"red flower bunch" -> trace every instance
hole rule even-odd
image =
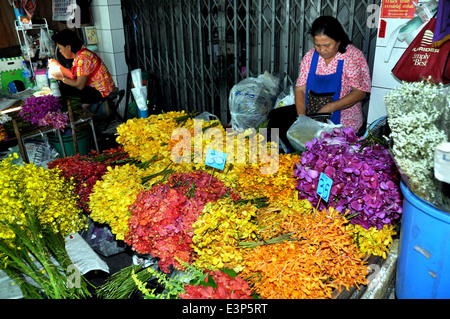
[[[210,275],[215,284],[211,285],[210,284],[204,285],[185,285],[185,293],[178,296],[182,299],[252,299],[250,288],[247,282],[238,276],[233,277],[221,271],[217,270],[215,271],[207,271],[208,275],[204,278],[205,283],[211,282]]]
[[[224,196],[229,196],[237,200],[241,198],[229,188],[225,187],[224,183],[204,172],[199,171],[192,173],[177,173],[170,175],[166,184],[154,186],[150,189],[139,193],[134,204],[130,206],[129,232],[124,241],[135,251],[142,254],[150,254],[154,257],[160,258],[158,264],[161,270],[168,273],[171,264],[177,269],[183,270],[184,266],[175,258],[187,263],[191,263],[193,259],[193,250],[191,246],[193,234],[192,224],[196,221],[205,204],[210,201],[215,201]]]
[[[87,213],[90,213],[89,204],[89,197],[96,182],[104,175],[107,170],[107,166],[114,166],[114,162],[129,157],[120,146],[119,148],[106,150],[100,154],[95,151],[92,152],[87,155],[81,156],[78,154],[72,157],[61,158],[52,162],[47,165],[49,169],[58,168],[60,172],[60,175],[68,179],[72,179],[75,186],[74,189],[75,195],[78,195],[78,206]]]

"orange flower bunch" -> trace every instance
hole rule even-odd
[[[0,142],[5,141],[6,141],[8,137],[7,134],[6,130],[5,129],[1,124],[0,127]]]
[[[349,222],[331,207],[329,211],[325,210],[311,214],[300,214],[283,222],[283,226],[287,232],[291,232],[293,240],[275,244],[259,246],[253,249],[245,251],[244,260],[244,269],[240,276],[247,279],[252,286],[252,290],[262,298],[273,299],[308,299],[331,298],[333,290],[367,283],[366,277],[369,273],[367,265],[362,259],[362,255],[352,240],[352,233],[344,225]]]

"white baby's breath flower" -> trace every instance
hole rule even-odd
[[[438,181],[434,178],[434,150],[437,145],[448,140],[450,111],[450,99],[447,99],[448,91],[442,84],[437,85],[427,81],[404,83],[387,94],[384,99],[388,115],[388,121],[391,132],[390,138],[393,142],[392,153],[396,162],[400,169],[407,178],[411,187],[416,194],[429,201],[433,202]]]

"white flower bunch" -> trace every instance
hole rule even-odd
[[[12,119],[9,115],[5,114],[1,114],[0,117],[0,125],[2,125],[12,120]]]
[[[398,166],[407,178],[411,188],[417,195],[431,202],[434,200],[437,183],[434,177],[434,150],[437,145],[448,140],[449,114],[449,100],[447,99],[448,91],[442,84],[438,85],[427,81],[405,83],[389,92],[384,99],[388,114],[388,121],[391,131],[391,137],[393,144],[391,151]]]

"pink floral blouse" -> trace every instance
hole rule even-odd
[[[75,58],[73,63],[76,68],[76,76],[89,76],[90,82],[88,85],[98,90],[102,95],[104,97],[108,96],[115,88],[115,84],[113,79],[109,71],[101,59],[94,53],[88,50],[80,50]],[[96,67],[99,62],[100,66],[96,71]]]
[[[345,53],[338,52],[330,63],[326,65],[325,61],[320,55],[319,57],[316,74],[321,75],[327,75],[335,73],[339,59],[344,59],[343,73],[342,78],[342,85],[340,98],[350,93],[353,87],[366,92],[370,92],[371,88],[371,82],[369,68],[366,60],[362,52],[353,45],[349,44]],[[341,111],[341,124],[345,127],[353,127],[356,133],[363,123],[362,103],[360,102],[347,109]],[[316,49],[312,49],[305,54],[300,65],[300,72],[295,86],[305,86],[307,79],[313,54]]]

